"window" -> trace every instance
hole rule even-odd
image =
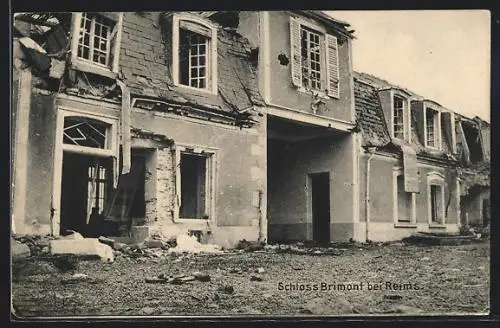
[[[103,165],[96,161],[96,164],[88,167],[88,197],[87,202],[90,206],[89,207],[94,210],[94,208],[97,213],[101,214],[107,199],[109,180],[107,169]],[[90,216],[90,210],[89,213]]]
[[[214,174],[214,169],[215,153],[210,151],[198,149],[199,148],[183,147],[179,146],[179,150],[176,153],[177,170],[176,175],[176,209],[177,213],[175,217],[179,219],[206,219],[213,216]]]
[[[411,192],[407,192],[405,188],[403,168],[395,168],[393,171],[393,218],[396,225],[400,224],[404,225],[415,224],[416,222],[416,202],[415,193]]]
[[[217,28],[207,21],[197,16],[186,14],[175,14],[173,17],[173,50],[172,54],[173,72],[173,78],[176,85],[207,91],[213,93],[217,93]]]
[[[78,51],[77,56],[82,59],[87,60],[99,65],[108,66],[110,57],[110,33],[114,22],[102,16],[95,14],[87,13],[83,13],[82,16],[80,28],[80,36],[78,42]]]
[[[398,222],[411,222],[412,198],[412,194],[405,191],[404,186],[404,176],[400,174],[397,178],[397,190],[398,196],[397,200],[398,204]]]
[[[103,149],[106,148],[106,136],[108,128],[108,125],[94,120],[73,117],[69,117],[64,120],[63,139],[63,143],[73,145]]]
[[[317,26],[302,19],[290,17],[290,34],[292,58],[291,63],[292,83],[302,91],[311,91],[316,92],[321,95],[327,95],[335,98],[339,98],[339,73],[338,50],[338,43],[336,37],[327,33],[321,26]]]
[[[398,96],[394,96],[393,99],[393,134],[394,138],[403,139],[405,138],[404,119],[404,110],[405,108],[404,103],[404,99]]]
[[[440,189],[441,187],[437,185],[432,185],[430,186],[431,196],[430,194],[431,200],[431,222],[434,223],[440,223],[440,218],[441,220],[439,207],[441,206],[440,201]]]
[[[439,136],[440,126],[438,123],[438,112],[435,110],[427,107],[426,112],[426,146],[428,147],[439,148]]]
[[[317,32],[301,25],[301,56],[302,78],[302,85],[307,88],[314,90],[321,91],[321,54],[321,50],[320,39],[321,35]]]
[[[431,172],[427,174],[428,196],[428,207],[429,225],[444,225],[445,221],[445,212],[444,181],[444,177],[441,173],[435,172]]]
[[[118,70],[119,53],[122,29],[122,22],[123,18],[122,13],[84,13],[74,13],[72,39],[72,65],[78,69],[92,73],[106,76],[114,78]]]

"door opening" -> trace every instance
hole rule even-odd
[[[330,241],[330,192],[329,173],[317,173],[315,174],[310,174],[311,192],[311,206],[312,214],[313,240],[319,244],[328,244]]]
[[[112,162],[111,158],[106,158],[98,157],[86,154],[63,152],[62,182],[61,189],[61,215],[60,234],[66,234],[67,230],[77,231],[83,235],[87,234],[89,220],[92,213],[97,214],[101,214],[107,201],[112,188]]]

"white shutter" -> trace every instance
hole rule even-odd
[[[298,87],[302,86],[301,61],[301,52],[300,45],[301,47],[300,38],[300,23],[294,18],[290,16],[290,33],[291,55],[291,69],[292,81],[294,85]]]
[[[326,51],[327,71],[326,78],[327,76],[327,81],[328,95],[332,97],[339,98],[339,68],[338,51],[338,47],[337,38],[332,35],[326,34]]]

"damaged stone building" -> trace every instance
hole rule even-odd
[[[489,123],[460,116],[436,103],[379,79],[352,71],[352,32],[348,24],[316,11],[289,11],[255,12],[216,11],[212,12],[41,13],[17,14],[14,18],[12,124],[12,229],[17,234],[62,234],[71,229],[87,236],[132,236],[135,241],[155,234],[167,238],[183,233],[195,234],[200,240],[231,248],[241,239],[267,241],[313,240],[317,242],[399,239],[416,231],[457,232],[460,226],[487,214],[484,205],[489,196],[489,176],[483,181],[471,181],[478,167],[489,168]]]

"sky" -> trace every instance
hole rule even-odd
[[[389,82],[406,88],[426,98],[436,101],[446,108],[470,117],[478,116],[490,123],[490,12],[483,10],[425,10],[413,11],[326,11],[331,17],[350,23],[356,37],[353,41],[353,64],[356,71],[372,74]]]

